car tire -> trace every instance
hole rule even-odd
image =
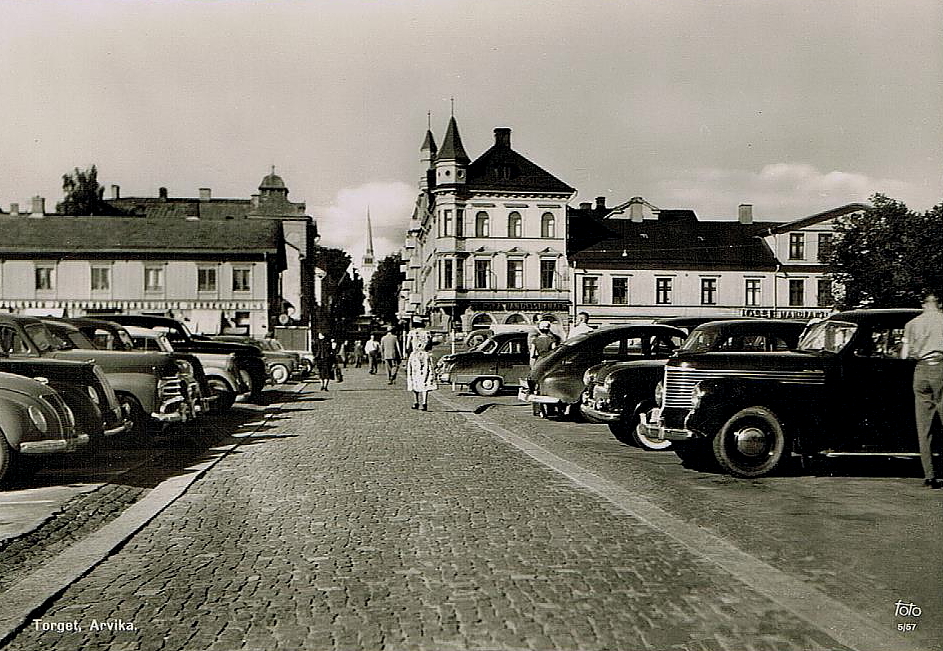
[[[714,456],[722,468],[732,475],[745,478],[759,477],[772,473],[789,455],[789,440],[775,414],[765,407],[750,407],[737,412],[728,420],[714,437],[713,446]]]
[[[653,439],[647,436],[643,430],[640,423],[636,422],[635,426],[631,429],[630,436],[633,442],[632,444],[646,451],[665,451],[672,448],[672,442],[668,440],[658,439]]]
[[[128,433],[129,436],[136,438],[142,438],[146,437],[149,431],[149,417],[142,407],[140,403],[133,395],[125,393],[116,393],[117,401],[121,404],[124,412],[124,406],[127,405],[127,411],[132,422],[132,426]]]
[[[498,394],[502,387],[502,383],[500,379],[494,378],[482,378],[473,382],[471,388],[473,392],[480,396],[486,397],[490,397]]]
[[[235,402],[236,394],[225,379],[217,377],[209,377],[208,382],[215,398],[212,404],[212,410],[217,413],[223,412],[229,410]]]
[[[282,364],[276,364],[271,367],[270,372],[271,377],[274,384],[283,384],[289,380],[290,376],[289,368]]]
[[[635,426],[634,421],[631,424],[621,421],[608,424],[608,427],[613,436],[620,442],[626,445],[635,446],[636,444],[634,438],[631,433]]]
[[[673,442],[671,449],[681,461],[683,466],[692,470],[705,471],[716,470],[717,464],[709,444],[704,441],[687,441],[685,442]]]

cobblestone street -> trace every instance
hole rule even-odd
[[[847,648],[825,630],[760,593],[656,527],[629,514],[475,424],[445,399],[432,398],[429,413],[410,410],[407,392],[361,370],[349,369],[347,381],[324,393],[310,385],[120,549],[51,603],[47,611],[9,642],[7,649],[219,650],[252,649],[450,649],[621,650],[625,649],[810,650]],[[80,631],[58,631],[75,621]]]

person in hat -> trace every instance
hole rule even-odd
[[[541,320],[538,324],[536,335],[530,338],[529,344],[531,365],[533,369],[539,359],[545,356],[558,347],[561,341],[559,336],[551,331],[551,322],[548,320]],[[543,408],[541,404],[534,402],[533,407],[534,415],[544,417],[547,415],[547,411]]]
[[[387,326],[387,331],[380,340],[380,346],[382,357],[386,365],[388,376],[388,384],[393,384],[396,378],[400,363],[403,357],[399,341],[391,326]]]
[[[418,316],[412,317],[412,326],[407,336],[405,346],[407,355],[411,354],[413,351],[422,350],[427,342],[431,340],[431,336],[424,326],[424,320]]]
[[[428,392],[437,389],[437,384],[435,374],[435,361],[430,352],[434,346],[430,339],[423,346],[412,351],[409,355],[406,366],[406,378],[407,390],[413,393],[413,402],[412,409],[427,411]]]

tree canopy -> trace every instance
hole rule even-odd
[[[63,200],[57,204],[57,212],[62,214],[75,216],[116,215],[121,213],[103,200],[104,188],[98,183],[96,166],[93,164],[90,169],[83,171],[77,168],[71,173],[63,175],[63,190],[65,195]]]
[[[327,273],[323,285],[323,292],[325,303],[321,308],[319,314],[320,328],[331,336],[342,339],[358,317],[362,315],[364,301],[363,280],[354,272],[348,273],[352,259],[349,254],[339,249],[319,246],[316,250],[316,264]]]
[[[384,258],[378,265],[372,277],[368,291],[371,310],[381,321],[391,323],[395,322],[399,306],[399,294],[402,283],[405,277],[401,270],[402,257],[398,252]]]
[[[833,280],[843,289],[837,297],[841,308],[865,307],[898,307],[919,305],[921,294],[927,291],[943,292],[943,202],[923,213],[911,212],[904,203],[877,193],[871,199],[872,205],[868,210],[845,218],[836,225],[837,238],[829,262],[829,270]]]

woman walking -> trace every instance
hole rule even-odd
[[[427,404],[428,392],[437,389],[434,365],[434,360],[429,351],[433,348],[432,341],[427,341],[423,347],[415,350],[410,354],[407,363],[407,389],[413,393],[413,402],[412,409],[428,410]]]
[[[321,384],[321,391],[328,391],[328,384],[333,377],[334,369],[337,363],[336,354],[330,341],[326,339],[323,333],[318,333],[317,338],[314,342],[312,348],[312,353],[316,362],[319,377]]]

